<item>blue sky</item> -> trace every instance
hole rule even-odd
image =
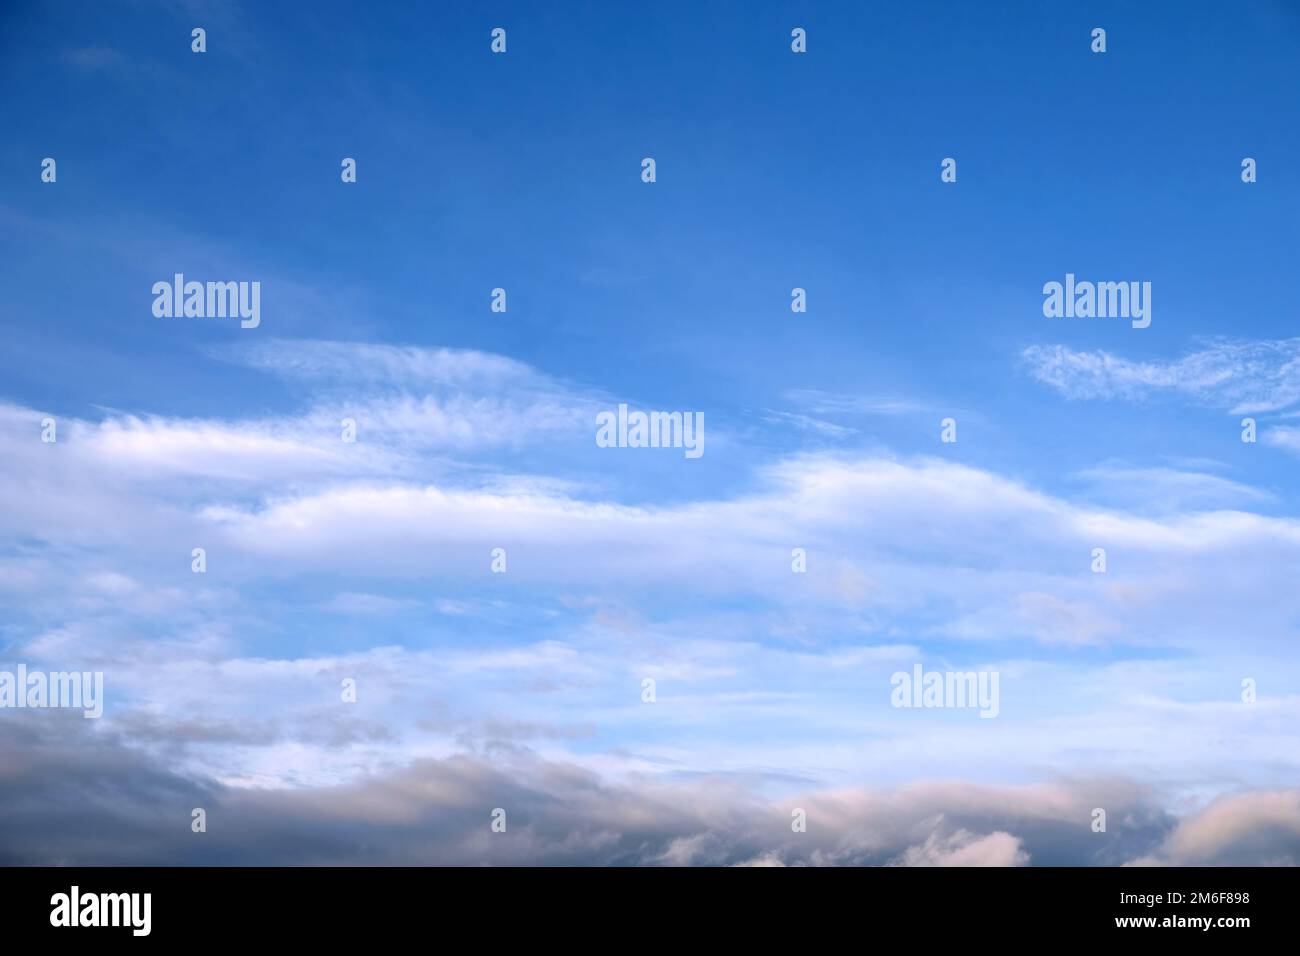
[[[385,792],[401,774],[573,767],[606,787],[700,786],[705,804],[734,787],[766,807],[959,782],[913,803],[969,806],[967,787],[1032,788],[987,801],[1084,827],[1105,790],[1143,825],[1103,846],[1040,838],[992,812],[955,831],[892,823],[874,860],[1215,862],[1234,826],[1298,833],[1296,687],[1300,342],[1294,334],[1298,130],[1294,80],[1300,12],[1293,4],[776,4],[495,4],[412,10],[143,2],[8,6],[0,18],[1,267],[0,431],[6,455],[0,663],[104,669],[110,701],[92,736],[212,788],[232,807],[256,794]],[[889,675],[914,666],[1000,672],[1000,716],[891,708]],[[151,286],[174,275],[262,283],[262,324],[153,316]],[[618,406],[704,412],[707,452],[596,447],[595,413]],[[1065,277],[1152,283],[1152,322],[1043,317],[1043,284]],[[727,843],[707,816],[664,826],[654,863],[808,859],[799,846]],[[851,812],[821,861],[858,860]],[[358,704],[338,703],[340,679],[359,680]],[[490,573],[491,548],[507,548],[509,572]],[[45,415],[60,422],[56,445],[39,442]],[[1241,679],[1260,681],[1258,703],[1239,701]],[[790,572],[793,547],[808,549],[808,574]],[[191,574],[189,553],[205,546],[209,572]],[[341,158],[357,159],[358,182],[340,183]],[[357,444],[339,441],[341,418],[358,421]],[[807,289],[808,313],[791,313],[791,288]],[[507,289],[508,313],[489,311],[492,288]],[[808,53],[790,52],[794,26],[808,30]],[[1258,160],[1258,183],[1241,182],[1242,157]],[[1240,441],[1244,416],[1258,419],[1258,443]],[[495,26],[508,30],[505,55],[488,51]],[[1107,548],[1106,575],[1089,570],[1093,547]],[[939,181],[944,157],[958,160],[957,183]],[[194,26],[207,29],[207,53],[190,52]],[[958,442],[939,441],[944,417],[957,419]],[[45,156],[57,159],[57,183],[40,181]],[[643,678],[657,680],[657,703],[640,701]],[[1107,29],[1107,52],[1089,50],[1096,26]]]

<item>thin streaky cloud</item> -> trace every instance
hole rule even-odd
[[[1280,340],[1250,341],[1223,340],[1173,361],[1134,361],[1104,350],[1080,351],[1063,345],[1033,346],[1024,349],[1021,356],[1031,376],[1071,399],[1110,399],[1139,400],[1163,394],[1187,398],[1198,404],[1222,409],[1233,414],[1276,412],[1300,403],[1300,337]]]

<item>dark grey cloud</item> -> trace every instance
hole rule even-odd
[[[585,769],[541,759],[523,747],[412,763],[400,769],[344,786],[267,790],[236,788],[185,776],[75,713],[0,712],[0,863],[8,865],[292,865],[315,864],[440,865],[1066,865],[1266,863],[1295,864],[1300,860],[1300,790],[1263,791],[1222,798],[1183,820],[1163,810],[1153,792],[1125,780],[1070,781],[1024,787],[984,786],[958,781],[928,781],[889,791],[844,789],[767,802],[735,779],[699,777],[673,785],[654,779],[614,785]],[[198,806],[207,810],[207,833],[191,832],[191,811]],[[1107,811],[1107,833],[1095,833],[1090,826],[1095,806]],[[506,810],[506,833],[491,832],[493,809]],[[791,831],[793,810],[806,812],[807,831]]]

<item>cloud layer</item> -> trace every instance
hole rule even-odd
[[[612,786],[588,771],[523,753],[415,761],[407,767],[345,786],[266,791],[230,788],[181,776],[69,718],[60,727],[38,718],[5,722],[0,747],[6,771],[0,778],[0,865],[348,865],[899,865],[908,866],[1297,864],[1300,860],[1300,791],[1285,790],[1225,797],[1180,819],[1160,809],[1153,793],[1122,780],[1072,781],[1034,786],[977,786],[955,782],[917,782],[895,790],[849,789],[799,795],[777,802],[759,800],[734,781],[707,779],[669,785],[653,778]],[[192,832],[192,810],[206,812],[206,832]],[[492,831],[493,810],[505,810],[505,832]],[[1099,808],[1107,813],[1104,833],[1093,828]],[[807,830],[796,833],[791,824],[801,809]]]
[[[1300,603],[1289,581],[1300,552],[1300,522],[1244,510],[1271,497],[1246,485],[1181,470],[1098,466],[1083,478],[1160,486],[1165,506],[1098,507],[947,456],[896,456],[877,450],[778,454],[734,487],[710,486],[685,499],[627,500],[583,472],[594,459],[594,414],[609,398],[496,355],[298,341],[223,356],[282,379],[298,407],[258,418],[58,414],[58,442],[40,441],[45,409],[0,405],[1,495],[20,504],[0,517],[10,547],[0,553],[0,604],[7,614],[0,664],[104,670],[109,704],[92,730],[57,713],[1,714],[13,861],[856,863],[911,865],[1218,861],[1231,855],[1216,834],[1232,831],[1287,859],[1285,796],[1300,750],[1296,665],[1287,656]],[[1000,673],[1000,716],[892,707],[890,675],[916,666]],[[484,823],[492,807],[508,807],[511,836],[497,840]],[[210,810],[210,833],[189,837],[191,807]],[[1108,839],[1088,829],[1094,807],[1112,814]],[[808,811],[808,834],[789,832],[792,807]],[[206,549],[207,573],[191,572],[192,548]],[[492,572],[491,550],[507,550],[508,573]],[[358,442],[342,441],[341,418],[356,420]],[[48,824],[68,839],[28,840]],[[360,688],[356,703],[340,700],[344,680]],[[61,830],[44,815],[80,813]],[[1095,548],[1107,551],[1106,573],[1094,571]],[[1073,782],[1008,787],[1019,779]]]

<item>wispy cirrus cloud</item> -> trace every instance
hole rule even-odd
[[[1233,414],[1275,412],[1300,403],[1300,338],[1261,341],[1215,340],[1207,347],[1172,361],[1134,361],[1103,350],[1079,351],[1062,345],[1032,346],[1022,351],[1022,360],[1032,376],[1071,399],[1113,399],[1138,400],[1161,394],[1179,394],[1206,406],[1221,408]]]
[[[889,396],[846,395],[815,389],[793,389],[785,392],[784,397],[789,401],[816,414],[827,414],[849,416],[896,416],[929,411],[932,407],[909,398]]]
[[[1096,498],[1134,510],[1141,508],[1151,514],[1265,504],[1277,501],[1277,496],[1271,492],[1213,473],[1210,469],[1222,467],[1215,462],[1190,463],[1188,467],[1155,466],[1137,467],[1112,460],[1078,472],[1074,477],[1085,483]]]

